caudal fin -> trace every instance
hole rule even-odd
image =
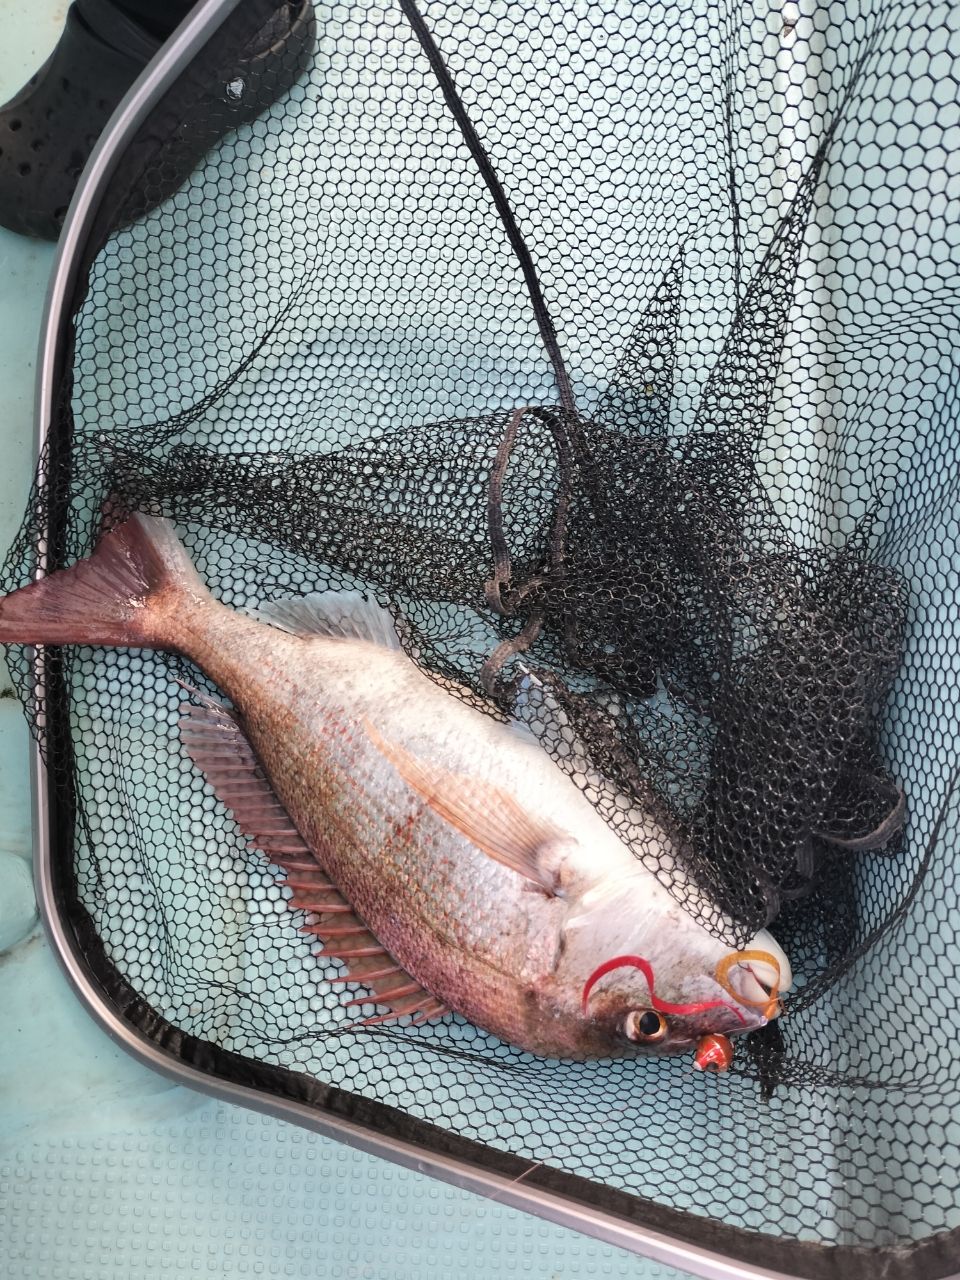
[[[210,597],[169,521],[136,514],[104,536],[90,557],[0,599],[0,644],[88,644],[175,649],[176,621],[185,607]]]

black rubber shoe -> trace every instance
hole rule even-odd
[[[21,234],[55,241],[81,173],[102,129],[128,89],[163,43],[105,0],[77,0],[69,9],[63,35],[50,58],[13,99],[0,109],[0,224]],[[315,18],[310,0],[279,0],[268,21],[209,89],[210,97],[217,100],[219,136],[262,113],[302,76],[310,61],[315,42]],[[183,131],[180,155],[167,148],[171,179],[138,212],[161,202],[183,183],[214,140],[205,132],[202,148],[188,126]]]

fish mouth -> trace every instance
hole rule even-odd
[[[773,952],[759,949],[750,949],[743,951],[733,952],[723,958],[717,967],[716,981],[739,1005],[744,1006],[758,1014],[763,1024],[783,1011],[779,993],[787,988],[791,976],[788,971],[786,984],[779,959]]]

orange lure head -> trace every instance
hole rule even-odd
[[[734,1057],[734,1048],[729,1038],[719,1033],[712,1033],[702,1036],[698,1042],[694,1058],[694,1068],[700,1071],[724,1072],[729,1069]]]

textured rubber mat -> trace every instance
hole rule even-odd
[[[176,1122],[133,1133],[42,1139],[0,1159],[0,1273],[23,1280],[190,1280],[200,1277],[305,1280],[468,1280],[497,1276],[539,1280],[680,1280],[682,1274],[617,1250],[272,1119],[211,1101]]]

